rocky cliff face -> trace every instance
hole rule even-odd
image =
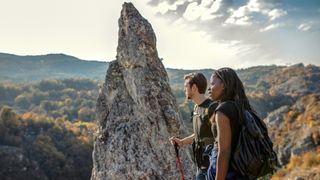
[[[274,111],[270,113],[266,119],[266,123],[270,126],[270,134],[275,144],[275,148],[278,153],[279,160],[282,165],[286,165],[289,161],[291,156],[294,155],[300,156],[304,153],[308,151],[315,150],[320,144],[320,137],[319,139],[320,132],[319,128],[320,106],[319,107],[320,94],[316,93],[299,98],[292,106],[283,106]]]
[[[143,18],[131,3],[125,3],[121,12],[121,16],[119,20],[119,37],[116,60],[110,64],[103,86],[100,92],[97,105],[98,131],[94,144],[93,161],[92,180],[105,179],[179,179],[180,176],[173,146],[169,142],[169,137],[181,133],[181,120],[175,98],[172,93],[169,85],[168,76],[158,56],[156,48],[156,37],[149,22]],[[191,162],[185,156],[182,161],[184,165],[190,166]],[[189,167],[187,172],[191,172]]]

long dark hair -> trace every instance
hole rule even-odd
[[[224,89],[223,94],[221,100],[221,102],[228,101],[234,101],[236,104],[238,108],[240,117],[240,122],[243,122],[243,113],[245,110],[254,111],[250,104],[245,92],[245,90],[242,82],[234,70],[230,68],[221,68],[214,72],[214,75],[222,81],[224,85]]]

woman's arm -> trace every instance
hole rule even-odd
[[[224,180],[227,174],[229,163],[231,152],[231,138],[232,140],[231,130],[230,119],[221,112],[217,111],[215,116],[215,120],[217,124],[218,142],[218,150],[217,165],[216,176],[216,180]]]

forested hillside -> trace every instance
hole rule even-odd
[[[53,80],[44,80],[33,84],[23,83],[19,84],[11,83],[0,84],[0,103],[8,105],[20,112],[32,112],[54,118],[63,118],[69,121],[78,121],[76,120],[91,122],[94,118],[95,102],[97,97],[98,85],[98,81],[86,79],[71,79],[57,80],[51,79]]]
[[[92,162],[91,156],[93,145],[93,133],[96,126],[94,120],[95,116],[94,112],[98,86],[98,82],[93,80],[85,79],[67,79],[63,80],[44,80],[38,83],[33,84],[21,83],[23,84],[10,83],[0,84],[0,102],[1,106],[0,115],[0,170],[0,179],[26,179],[56,179],[89,179],[91,174]]]
[[[28,112],[21,114],[16,113],[12,108],[3,105],[0,110],[0,179],[27,179],[34,180],[57,179],[81,179],[86,180],[90,178],[92,165],[91,155],[93,146],[93,134],[95,127],[95,123],[89,122],[72,122],[68,121],[63,118],[53,118],[37,114],[32,112]]]

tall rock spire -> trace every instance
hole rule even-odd
[[[168,76],[162,63],[158,56],[156,48],[156,38],[150,23],[142,17],[135,7],[130,3],[124,3],[119,22],[119,38],[117,50],[117,57],[115,61],[111,62],[105,79],[105,82],[100,92],[97,104],[98,129],[96,138],[94,143],[92,180],[111,179],[179,179],[180,177],[174,150],[168,139],[174,135],[179,135],[181,120],[175,98],[172,93],[169,84]],[[185,165],[191,165],[188,159],[184,158]]]

